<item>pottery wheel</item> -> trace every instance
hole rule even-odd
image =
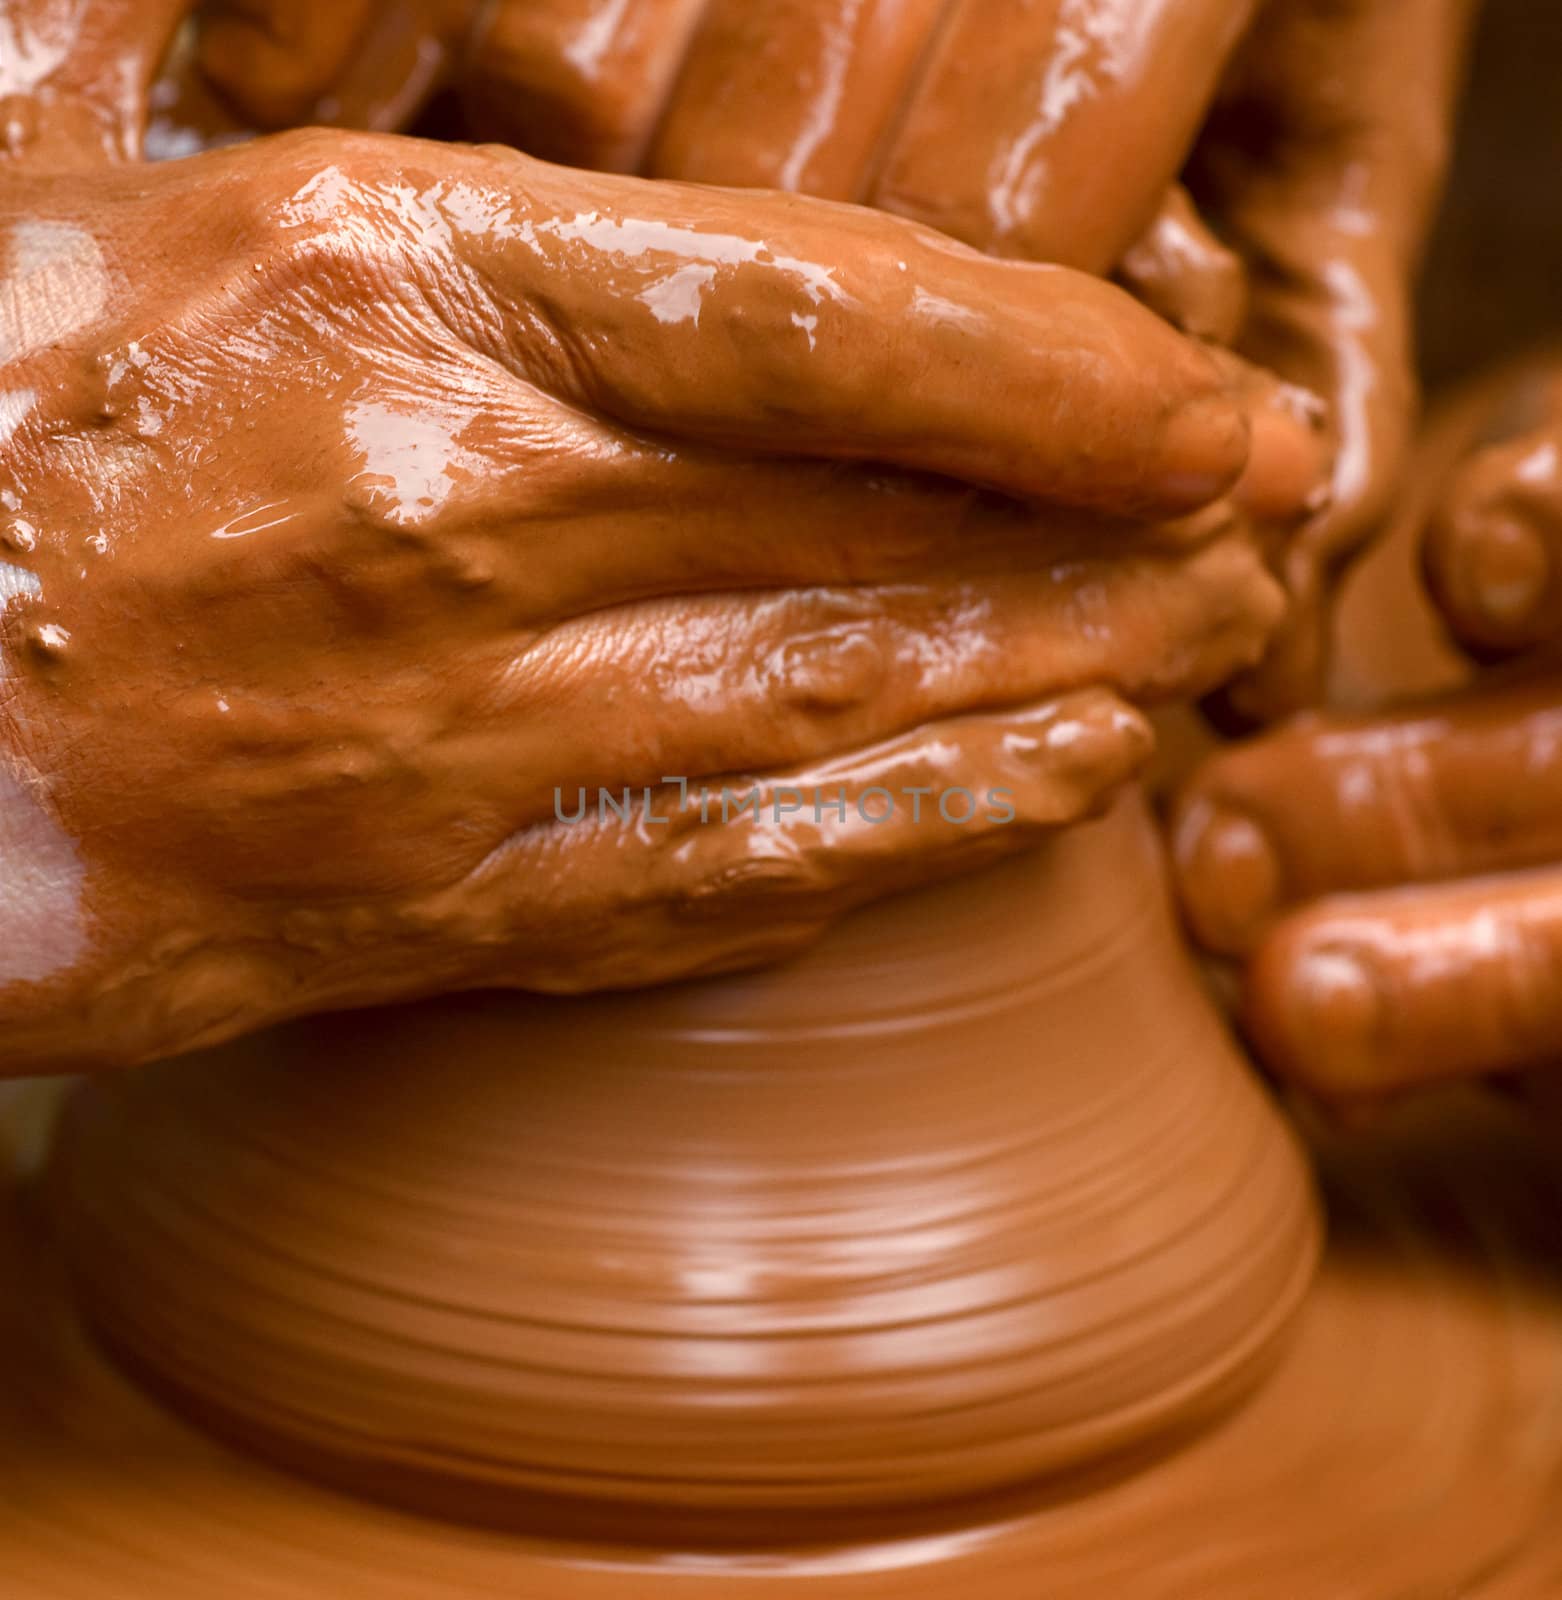
[[[489,1594],[575,1600],[745,1600],[775,1594],[1073,1600],[1372,1599],[1453,1594],[1527,1600],[1561,1592],[1562,1288],[1550,1236],[1562,1193],[1557,1164],[1519,1110],[1471,1094],[1420,1107],[1370,1139],[1321,1153],[1332,1241],[1294,1341],[1276,1373],[1227,1419],[1157,1460],[923,1515],[899,1536],[862,1544],[668,1552],[507,1536],[407,1515],[297,1480],[212,1440],[148,1397],[100,1353],[77,1319],[28,1173],[39,1153],[13,1107],[9,1176],[0,1210],[0,1269],[9,1288],[0,1311],[0,1531],[6,1600],[117,1600],[154,1594],[176,1600],[332,1600],[353,1593],[440,1600]]]

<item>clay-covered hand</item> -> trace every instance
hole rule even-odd
[[[1260,669],[1232,690],[1234,709],[1257,718],[1313,700],[1321,689],[1329,603],[1339,572],[1388,515],[1414,419],[1410,305],[1420,246],[1439,188],[1472,0],[793,0],[756,6],[752,0],[496,0],[455,45],[448,30],[461,9],[429,0],[380,12],[362,0],[328,11],[308,0],[212,0],[201,59],[232,104],[269,125],[359,105],[366,63],[388,55],[411,10],[428,20],[428,61],[446,63],[480,132],[568,164],[857,200],[927,223],[990,253],[1120,274],[1148,303],[1193,333],[1226,341],[1329,402],[1336,441],[1333,479],[1312,518],[1273,552],[1292,610]],[[1175,180],[1185,168],[1199,205]]]
[[[1456,686],[1378,709],[1311,714],[1212,757],[1182,795],[1173,823],[1174,850],[1189,922],[1207,948],[1243,963],[1245,1020],[1261,1053],[1275,1068],[1333,1097],[1371,1097],[1451,1076],[1512,1072],[1562,1061],[1562,595],[1556,577],[1562,557],[1562,361],[1537,362],[1449,407],[1418,463],[1418,476],[1443,475],[1421,554],[1455,634],[1487,657],[1524,654],[1501,668],[1476,675],[1407,634],[1400,654],[1377,651],[1379,679],[1455,680]],[[1388,619],[1356,617],[1356,624],[1388,629]]]
[[[159,166],[16,178],[0,189],[0,773],[0,1033],[6,1066],[149,1056],[304,1010],[483,982],[555,988],[631,983],[750,961],[792,947],[853,901],[1006,849],[1088,809],[1143,756],[1146,730],[1127,700],[1204,689],[1256,654],[1279,602],[1227,500],[1248,456],[1248,424],[1215,363],[1118,289],[1067,270],[997,263],[908,224],[855,208],[563,172],[505,151],[317,131]],[[1274,416],[1258,429],[1245,493],[1269,506],[1297,462]],[[762,802],[726,819],[678,804],[678,780],[747,792],[756,774]],[[634,816],[597,815],[597,788],[635,793]]]
[[[924,0],[754,6],[747,0],[659,0],[665,10],[703,15],[644,159],[652,173],[841,194],[910,216],[993,253],[1117,273],[1150,303],[1193,333],[1225,341],[1328,401],[1335,442],[1333,478],[1314,515],[1274,550],[1292,608],[1260,670],[1233,689],[1234,704],[1250,717],[1300,705],[1320,692],[1329,596],[1343,564],[1382,523],[1391,506],[1416,408],[1410,333],[1415,267],[1442,176],[1472,0],[958,0],[951,6]],[[597,16],[590,3],[517,4],[509,14],[538,80],[537,15]],[[630,81],[641,53],[628,52],[596,83]],[[605,146],[556,152],[564,159],[604,159]],[[661,108],[659,83],[641,88],[643,103]],[[1174,181],[1184,168],[1198,204]]]
[[[1173,183],[1213,102],[1222,73],[1254,15],[1256,0],[1050,0],[789,0],[757,7],[748,0],[498,0],[481,8],[461,0],[344,1],[327,9],[309,0],[203,0],[188,61],[245,125],[274,129],[309,121],[344,123],[411,113],[441,83],[458,92],[475,132],[571,165],[860,201],[919,220],[991,253],[1109,272],[1137,240],[1154,279],[1217,277],[1224,320],[1239,312],[1240,269],[1199,224]],[[422,59],[421,73],[396,64]]]
[[[1328,399],[1337,445],[1330,493],[1318,511],[1284,546],[1279,565],[1291,608],[1261,667],[1229,692],[1233,706],[1252,719],[1313,702],[1322,694],[1333,592],[1345,565],[1385,524],[1394,507],[1418,408],[1413,359],[1413,291],[1422,245],[1439,194],[1475,0],[1267,0],[1227,79],[1189,170],[1189,184],[1247,269],[1252,294],[1238,345],[1248,356]]]

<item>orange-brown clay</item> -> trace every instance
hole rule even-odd
[[[1177,1439],[1245,1391],[1270,1362],[1311,1276],[1316,1241],[1308,1191],[1288,1137],[1214,1022],[1173,935],[1148,820],[1132,805],[1004,868],[874,910],[785,968],[748,978],[586,1000],[476,998],[285,1028],[218,1055],[100,1079],[72,1100],[51,1185],[63,1247],[91,1316],[110,1345],[201,1415],[293,1464],[362,1491],[541,1532],[571,1524],[666,1545],[685,1521],[719,1543],[913,1524],[910,1508],[945,1505]]]
[[[497,152],[310,135],[205,158],[175,174],[90,174],[90,152],[134,153],[141,113],[129,78],[109,120],[36,142],[57,166],[0,176],[0,362],[0,1011],[11,1066],[135,1059],[308,1010],[487,982],[566,991],[727,969],[792,950],[854,902],[1048,840],[987,874],[887,903],[766,974],[596,999],[487,996],[308,1022],[75,1090],[53,1147],[18,1133],[0,1211],[0,1268],[27,1309],[0,1312],[0,1552],[17,1599],[402,1596],[620,1600],[801,1596],[1085,1600],[1369,1600],[1440,1591],[1533,1598],[1558,1553],[1536,1538],[1562,1467],[1562,1306],[1545,1273],[1558,1196],[1551,1166],[1503,1113],[1459,1100],[1326,1164],[1337,1240],[1310,1302],[1317,1224],[1295,1146],[1218,1027],[1176,942],[1146,821],[1133,800],[1084,825],[1148,753],[1142,704],[1200,693],[1254,660],[1279,612],[1266,555],[1303,602],[1301,621],[1244,702],[1270,706],[1316,675],[1304,638],[1329,569],[1377,512],[1405,421],[1403,295],[1438,165],[1464,7],[1348,6],[1146,5],[1132,22],[1080,3],[994,7],[843,2],[839,7],[587,3],[323,10],[276,0],[252,75],[253,8],[218,6],[193,48],[241,128],[319,113],[388,128],[450,80],[478,122],[570,160],[871,198],[996,252],[1111,269],[1178,327],[1252,348],[1335,401],[1333,505],[1324,504],[1318,408],[1261,373],[1206,357],[1118,293],[1063,269],[1005,267],[864,212],[571,175]],[[1286,806],[1323,796],[1278,866],[1258,821],[1219,835],[1217,923],[1237,941],[1311,882],[1415,874],[1427,836],[1457,860],[1505,865],[1547,831],[1543,787],[1504,789],[1549,707],[1529,701],[1397,738],[1467,802],[1444,835],[1328,827],[1349,771],[1380,771],[1344,728],[1319,767],[1265,758]],[[1483,974],[1398,1019],[1419,1062],[1477,1017],[1515,1036]],[[1005,794],[1003,819],[861,810],[866,795]],[[1218,95],[1198,195],[1242,248],[1225,252],[1174,179]],[[754,808],[711,828],[688,795],[737,778]],[[559,795],[634,791],[630,815],[566,821]],[[1256,171],[1228,157],[1258,107],[1279,134]],[[1354,1038],[1361,997],[1337,981],[1319,1027]],[[1523,1051],[1559,1026],[1538,984]],[[1438,960],[1407,900],[1400,946]],[[782,84],[728,140],[770,66]],[[838,822],[792,801],[830,788]],[[214,211],[182,213],[193,175]]]
[[[1226,1048],[1173,945],[1131,813],[1057,839],[1033,865],[869,912],[788,970],[610,1002],[474,999],[362,1024],[319,1023],[229,1050],[223,1073],[197,1062],[102,1079],[75,1094],[45,1188],[0,1206],[0,1260],[16,1293],[0,1312],[0,1540],[16,1600],[76,1600],[134,1582],[174,1597],[310,1600],[392,1592],[419,1600],[517,1591],[542,1600],[754,1600],[763,1595],[1030,1600],[1040,1575],[1060,1600],[1247,1600],[1283,1573],[1287,1600],[1368,1600],[1435,1589],[1533,1600],[1558,1554],[1543,1538],[1562,1454],[1562,1305],[1552,1275],[1556,1171],[1515,1112],[1473,1098],[1417,1108],[1407,1122],[1324,1154],[1334,1244],[1292,1335],[1273,1348],[1312,1239],[1289,1144]],[[1279,1363],[1254,1393],[1224,1388],[1266,1346]],[[47,1137],[19,1124],[13,1168],[35,1173]],[[380,1508],[380,1497],[446,1512],[441,1520]],[[1104,1401],[1142,1398],[1105,1429]]]

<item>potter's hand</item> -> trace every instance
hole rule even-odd
[[[1109,272],[1137,240],[1162,247],[1151,277],[1190,280],[1213,273],[1227,321],[1240,288],[1234,264],[1170,188],[1211,105],[1222,71],[1253,15],[1257,0],[1071,0],[1061,5],[1016,0],[823,0],[756,7],[751,0],[636,0],[606,9],[596,0],[407,0],[392,11],[358,0],[323,8],[312,0],[203,0],[190,61],[244,124],[274,129],[312,120],[375,123],[408,111],[441,80],[457,90],[478,133],[572,165],[857,200],[924,222],[991,253]],[[425,66],[415,83],[399,67],[411,38]]]
[[[1440,188],[1473,0],[1268,0],[1226,83],[1190,170],[1197,197],[1247,266],[1252,295],[1239,346],[1246,354],[1328,399],[1337,442],[1330,497],[1287,545],[1279,565],[1292,607],[1259,670],[1232,688],[1231,701],[1247,716],[1260,717],[1316,700],[1321,691],[1329,610],[1334,584],[1348,559],[1380,529],[1393,505],[1417,407],[1412,365],[1413,282],[1425,233]]]
[[[465,46],[430,43],[431,56],[458,64],[468,107],[485,133],[571,164],[855,199],[925,222],[989,253],[1119,273],[1152,305],[1193,332],[1228,341],[1330,402],[1338,444],[1328,500],[1276,556],[1293,608],[1266,660],[1232,695],[1245,717],[1264,716],[1315,698],[1321,680],[1324,628],[1334,578],[1388,511],[1414,414],[1409,305],[1419,247],[1439,186],[1470,0],[1063,0],[878,0],[756,6],[752,0],[636,0],[608,15],[594,0],[499,0],[481,13]],[[323,17],[311,0],[216,1],[202,58],[233,104],[269,123],[355,102],[344,82],[380,51],[365,0]],[[1173,181],[1191,155],[1190,179],[1222,245]],[[357,53],[345,51],[346,17],[360,17]]]
[[[1196,333],[1226,341],[1329,401],[1337,443],[1331,490],[1315,515],[1275,553],[1293,606],[1261,670],[1236,688],[1236,701],[1249,716],[1299,704],[1317,693],[1331,580],[1388,510],[1415,407],[1409,344],[1411,286],[1422,237],[1439,186],[1470,0],[1065,0],[1061,5],[1014,0],[754,8],[747,0],[711,0],[647,159],[654,173],[842,193],[926,222],[988,252],[1118,273],[1159,310]],[[1172,183],[1188,157],[1200,210]]]
[[[871,211],[570,174],[503,152],[315,132],[167,165],[0,188],[0,603],[1,1037],[7,1067],[164,1053],[303,1010],[485,982],[556,988],[628,983],[753,960],[789,948],[850,902],[1005,848],[1090,808],[1143,754],[1144,726],[1122,698],[1202,689],[1255,655],[1278,600],[1223,508],[1188,517],[1243,471],[1248,431],[1209,358],[1115,288],[1065,270],[1003,265]],[[723,826],[672,806],[673,783],[762,773],[762,807]],[[666,821],[595,816],[595,791],[645,785]],[[847,792],[847,820],[800,816],[780,788]],[[864,790],[931,790],[883,824],[862,817]],[[936,794],[973,789],[978,814],[950,820]]]
[[[1562,1058],[1562,677],[1552,674],[1510,687],[1489,688],[1380,715],[1314,713],[1211,758],[1183,796],[1174,825],[1174,848],[1189,920],[1203,943],[1244,963],[1244,1021],[1264,1062],[1330,1098],[1370,1097],[1451,1076],[1514,1070]]]
[[[1483,389],[1430,435],[1420,471],[1446,475],[1422,550],[1432,585],[1457,633],[1487,656],[1536,647],[1530,659],[1385,712],[1312,715],[1214,757],[1189,785],[1174,820],[1174,848],[1189,921],[1207,948],[1245,963],[1245,1012],[1255,1043],[1273,1066],[1334,1097],[1371,1096],[1444,1077],[1554,1065],[1562,1056],[1562,676],[1556,665],[1562,625],[1557,579],[1562,520],[1558,462],[1562,436],[1562,364],[1552,363]],[[1461,433],[1478,444],[1452,470],[1435,456]],[[1421,648],[1405,666],[1425,674]]]

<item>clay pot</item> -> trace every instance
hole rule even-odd
[[[1311,1277],[1319,1241],[1315,1207],[1298,1148],[1217,1021],[1181,948],[1147,817],[1135,797],[1027,858],[860,914],[804,957],[762,974],[579,1001],[490,995],[297,1025],[217,1052],[82,1085],[67,1110],[48,1185],[62,1248],[88,1321],[122,1362],[185,1412],[313,1476],[451,1517],[636,1538],[691,1523],[721,1542],[883,1518],[1156,1450],[1220,1413],[1273,1363]]]

